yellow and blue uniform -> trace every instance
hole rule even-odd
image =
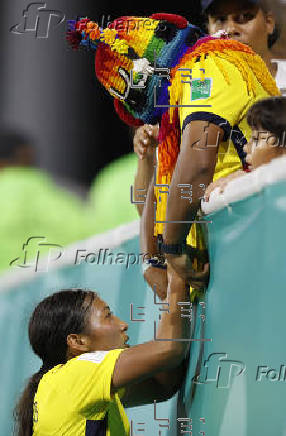
[[[230,59],[222,58],[216,53],[212,53],[203,59],[199,59],[195,62],[191,59],[179,65],[190,72],[178,71],[171,87],[171,104],[178,106],[179,127],[182,137],[185,128],[190,122],[198,120],[218,125],[223,129],[224,137],[220,138],[214,175],[214,181],[239,169],[247,167],[245,160],[246,155],[243,151],[243,147],[251,137],[251,129],[247,122],[247,114],[250,107],[260,99],[281,94],[261,58],[259,58],[264,81],[262,84],[260,78],[252,68],[248,67],[243,59],[240,63],[240,68]],[[155,225],[155,235],[163,234],[166,212],[167,196],[161,195],[162,191],[157,188],[155,192],[157,197],[157,221],[162,222]],[[157,175],[157,184],[170,185],[173,171],[169,171],[161,176]],[[192,78],[192,86],[188,83],[181,82],[191,82],[186,76],[191,74]],[[208,107],[195,107],[195,105],[204,105]],[[159,168],[161,163],[159,153]],[[249,90],[251,84],[253,89]],[[202,198],[204,193],[202,188]]]
[[[111,396],[111,387],[112,377],[116,361],[123,350],[122,348],[109,351],[99,351],[83,354],[70,360],[66,364],[57,365],[45,374],[40,381],[34,400],[33,423],[33,436],[129,436],[129,422],[120,400],[125,392],[121,389]]]
[[[199,120],[215,124],[222,128],[224,132],[224,136],[219,146],[213,181],[226,176],[239,169],[246,168],[246,164],[245,159],[246,155],[243,151],[243,147],[249,140],[251,136],[251,129],[247,122],[247,113],[251,106],[259,100],[270,96],[251,69],[248,72],[255,87],[255,93],[250,93],[248,89],[248,85],[237,66],[225,59],[219,59],[219,63],[212,57],[206,57],[203,62],[196,62],[192,67],[192,87],[187,84],[183,84],[181,96],[179,103],[182,107],[179,108],[179,118],[182,135],[186,125],[192,121]],[[201,249],[204,246],[201,235],[198,235],[198,226],[192,226],[192,228],[186,242]],[[210,105],[212,107],[183,107],[192,104]],[[202,67],[204,70],[205,81],[201,82],[202,74]],[[274,82],[269,73],[269,80]],[[230,79],[227,83],[225,76]],[[277,88],[277,95],[280,93]]]
[[[243,146],[249,139],[251,135],[251,129],[247,122],[247,115],[248,111],[253,104],[261,98],[265,98],[270,96],[260,83],[250,68],[248,74],[251,75],[256,87],[256,94],[254,95],[248,92],[247,84],[238,68],[228,60],[220,59],[219,67],[213,57],[207,57],[203,64],[205,72],[205,87],[201,79],[202,62],[196,62],[192,68],[192,77],[193,81],[192,88],[188,83],[183,84],[180,105],[209,105],[212,107],[179,107],[179,116],[182,134],[187,124],[196,120],[206,121],[219,126],[224,130],[224,137],[219,147],[214,176],[214,180],[227,175],[236,170],[241,168],[244,163],[245,154],[243,152]],[[229,76],[229,83],[226,82],[222,69]]]
[[[173,120],[177,109],[179,137],[183,135],[187,125],[193,121],[205,121],[218,126],[223,130],[223,138],[218,138],[217,144],[211,144],[216,147],[219,143],[213,181],[226,176],[239,169],[247,168],[243,147],[251,137],[251,129],[247,122],[247,113],[251,106],[261,99],[280,94],[275,82],[262,59],[248,47],[235,41],[229,40],[216,40],[212,38],[206,38],[193,50],[186,54],[174,72],[169,89],[170,99],[170,113]],[[157,180],[157,184],[170,185],[176,156],[170,153],[168,142],[165,138],[159,156],[159,170]],[[157,199],[157,221],[162,221],[155,224],[154,235],[164,234],[164,223],[166,214],[167,196],[162,196],[156,187],[155,192]],[[202,225],[193,224],[186,241],[190,245],[199,249],[206,249]],[[194,267],[200,270],[201,266],[195,260]],[[207,107],[195,107],[195,105],[204,105]],[[205,146],[209,142],[202,139]],[[204,131],[207,136],[208,127]],[[202,198],[204,193],[202,185]]]

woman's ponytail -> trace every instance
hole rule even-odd
[[[14,433],[18,436],[33,436],[33,420],[37,420],[37,406],[34,402],[34,398],[43,375],[56,365],[66,363],[67,359],[67,335],[74,333],[82,333],[86,326],[86,316],[93,301],[97,295],[95,292],[78,289],[71,289],[58,292],[46,298],[38,304],[31,317],[29,323],[29,338],[33,351],[42,359],[43,364],[39,371],[30,378],[14,410],[14,416],[16,423]]]
[[[14,417],[17,423],[17,427],[16,431],[17,436],[32,436],[33,432],[34,396],[37,391],[39,383],[45,372],[46,372],[50,369],[44,370],[42,366],[41,369],[30,378],[27,385],[22,394],[15,408],[14,413]]]

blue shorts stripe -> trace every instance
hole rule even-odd
[[[102,420],[88,420],[86,421],[86,425],[85,436],[106,436],[107,424],[107,416]]]

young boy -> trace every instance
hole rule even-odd
[[[252,129],[252,135],[250,141],[244,146],[244,150],[247,154],[246,160],[251,171],[261,166],[270,162],[274,159],[286,154],[286,97],[273,97],[261,100],[252,106],[248,113],[247,119],[248,123]],[[205,193],[204,201],[209,201],[210,193],[215,189],[219,187],[222,194],[229,181],[239,177],[243,177],[246,173],[243,171],[237,171],[226,177],[221,178],[209,185]]]

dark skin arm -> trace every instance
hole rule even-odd
[[[135,201],[140,201],[144,200],[138,195],[144,195],[147,191],[154,174],[154,166],[156,163],[156,148],[158,145],[157,137],[158,139],[158,125],[154,126],[150,125],[145,125],[136,129],[135,134],[133,140],[134,151],[138,157],[138,164],[134,182],[134,197]],[[139,216],[142,216],[144,204],[138,204],[137,202],[136,206]]]
[[[193,121],[186,126],[183,134],[181,148],[172,179],[169,191],[166,221],[193,221],[200,206],[200,199],[205,194],[200,185],[208,186],[212,182],[216,163],[216,158],[219,144],[223,137],[223,131],[219,126],[202,121]],[[202,273],[194,273],[192,266],[192,260],[188,254],[179,255],[167,255],[168,261],[177,272],[180,275],[190,282],[193,287],[197,287],[204,286],[208,280],[208,265],[206,264]],[[190,230],[191,223],[166,223],[163,237],[166,244],[180,244],[184,242]],[[192,187],[192,202],[186,199],[181,199],[181,193],[178,184],[190,184]]]
[[[208,139],[203,143],[202,141],[207,123],[199,122],[193,122],[191,126],[187,126],[184,132],[181,150],[171,184],[168,202],[167,221],[174,220],[179,220],[181,221],[194,219],[200,204],[199,198],[203,195],[200,184],[208,185],[212,181],[216,162],[217,147],[207,147],[207,145],[218,144],[218,134],[222,135],[223,133],[221,129],[214,125],[209,126]],[[131,391],[127,391],[126,404],[143,404],[157,399],[158,401],[170,398],[176,391],[181,382],[181,378],[184,374],[184,365],[182,361],[180,365],[180,371],[166,371],[158,374],[150,380],[140,383],[140,387],[143,397],[137,399],[135,394],[136,388],[138,393],[139,384],[130,387]],[[153,209],[153,184],[151,184],[142,218],[141,233],[141,241],[142,247],[153,253],[156,247],[154,242],[153,233],[153,224],[154,220]],[[166,243],[171,243],[184,242],[190,228],[190,224],[167,224],[164,237]],[[177,187],[180,183],[189,184],[193,185],[193,203],[191,207],[189,202],[178,202]],[[177,256],[168,256],[168,260],[172,266],[174,262],[174,269],[178,266],[176,262]],[[203,274],[195,276],[197,280],[205,277],[206,271]],[[167,390],[164,395],[164,385]],[[181,272],[180,265],[177,272]],[[174,381],[170,387],[170,380]],[[197,149],[192,145],[197,144]],[[175,381],[172,377],[178,377]],[[155,383],[151,383],[153,379]]]
[[[207,185],[212,181],[216,162],[217,147],[207,147],[207,145],[217,144],[218,133],[222,137],[223,131],[213,124],[209,126],[208,139],[203,144],[202,140],[207,123],[193,121],[192,125],[187,126],[183,134],[181,150],[171,184],[168,202],[167,221],[174,220],[193,220],[199,207],[202,194],[199,184]],[[143,404],[147,402],[153,402],[155,398],[159,401],[170,398],[176,391],[183,375],[184,359],[179,359],[180,371],[177,371],[177,378],[170,387],[170,380],[175,376],[176,372],[172,371],[172,366],[176,366],[174,360],[172,364],[172,354],[164,350],[164,342],[156,344],[162,348],[162,353],[155,354],[155,343],[149,343],[140,345],[140,351],[135,359],[136,346],[120,355],[113,376],[113,390],[123,386],[127,387],[125,403],[129,405]],[[153,230],[153,219],[149,220],[151,212],[151,204],[153,200],[152,186],[151,184],[149,202],[145,206],[145,221],[142,225],[141,232],[141,242],[143,236],[143,247],[150,247],[151,253],[154,249],[154,241],[152,237],[151,226]],[[173,243],[184,242],[189,231],[190,224],[166,224],[164,238],[166,243]],[[181,183],[193,185],[193,203],[190,208],[190,202],[184,201],[179,204],[176,186]],[[175,274],[170,277],[168,292],[171,297],[170,290],[179,286],[178,278]],[[179,256],[168,256],[171,272],[174,263],[174,270],[178,265],[176,261]],[[184,347],[183,342],[172,341],[171,346]],[[189,292],[185,286],[185,292],[181,296],[181,301],[185,301]],[[149,354],[147,361],[140,362],[139,355],[144,359],[144,354]],[[154,373],[144,381],[138,381],[141,377],[145,378],[150,371]],[[134,393],[139,391],[139,385],[142,393],[141,399]],[[173,303],[178,300],[174,292],[172,296]],[[161,324],[162,332],[166,332],[165,327]],[[182,273],[179,264],[178,272]],[[175,360],[178,364],[178,355]],[[189,348],[185,345],[185,351]],[[170,365],[169,369],[164,365]]]
[[[147,198],[145,203],[143,212],[140,224],[140,244],[142,253],[147,253],[153,256],[158,256],[157,239],[154,235],[154,203],[156,199],[154,192],[154,180],[153,177],[148,190]],[[158,295],[160,299],[164,300],[167,295],[167,286],[168,282],[167,277],[167,272],[166,270],[150,266],[144,273],[144,277],[148,284],[152,289]]]
[[[156,199],[154,192],[154,181],[153,177],[148,188],[147,197],[145,202],[140,224],[140,245],[142,253],[147,253],[153,256],[158,254],[156,238],[154,235],[154,203]]]
[[[112,393],[123,387],[126,388],[125,402],[128,406],[148,403],[158,399],[158,401],[163,401],[171,397],[177,390],[182,380],[184,373],[184,368],[183,361],[185,360],[189,347],[189,341],[179,341],[174,339],[189,339],[190,329],[190,323],[188,319],[181,317],[180,309],[177,303],[183,301],[189,301],[190,295],[185,282],[170,268],[169,272],[168,291],[169,313],[164,312],[157,328],[156,336],[157,340],[150,341],[130,348],[122,352],[116,363],[113,375],[112,384]],[[158,341],[158,339],[169,339],[164,341]],[[139,387],[143,390],[139,392]],[[154,381],[152,388],[152,381]]]
[[[126,407],[134,407],[152,403],[155,399],[158,402],[166,401],[174,396],[182,384],[186,374],[188,359],[185,359],[178,367],[173,370],[168,371],[158,374],[152,378],[136,384],[129,386],[121,400],[125,408]]]
[[[181,364],[174,369],[156,374],[155,376],[151,378],[138,383],[133,384],[127,388],[122,401],[125,407],[133,407],[151,403],[155,400],[159,402],[165,401],[172,397],[177,391],[181,385],[186,372],[186,359]],[[147,199],[144,208],[143,214],[141,219],[140,238],[141,251],[145,253],[149,253],[153,255],[158,255],[156,239],[153,235],[154,223],[154,203],[155,199],[154,190],[154,181],[152,178],[148,191]],[[150,266],[144,273],[144,277],[148,284],[162,300],[166,300],[168,283],[167,270],[158,269]]]

